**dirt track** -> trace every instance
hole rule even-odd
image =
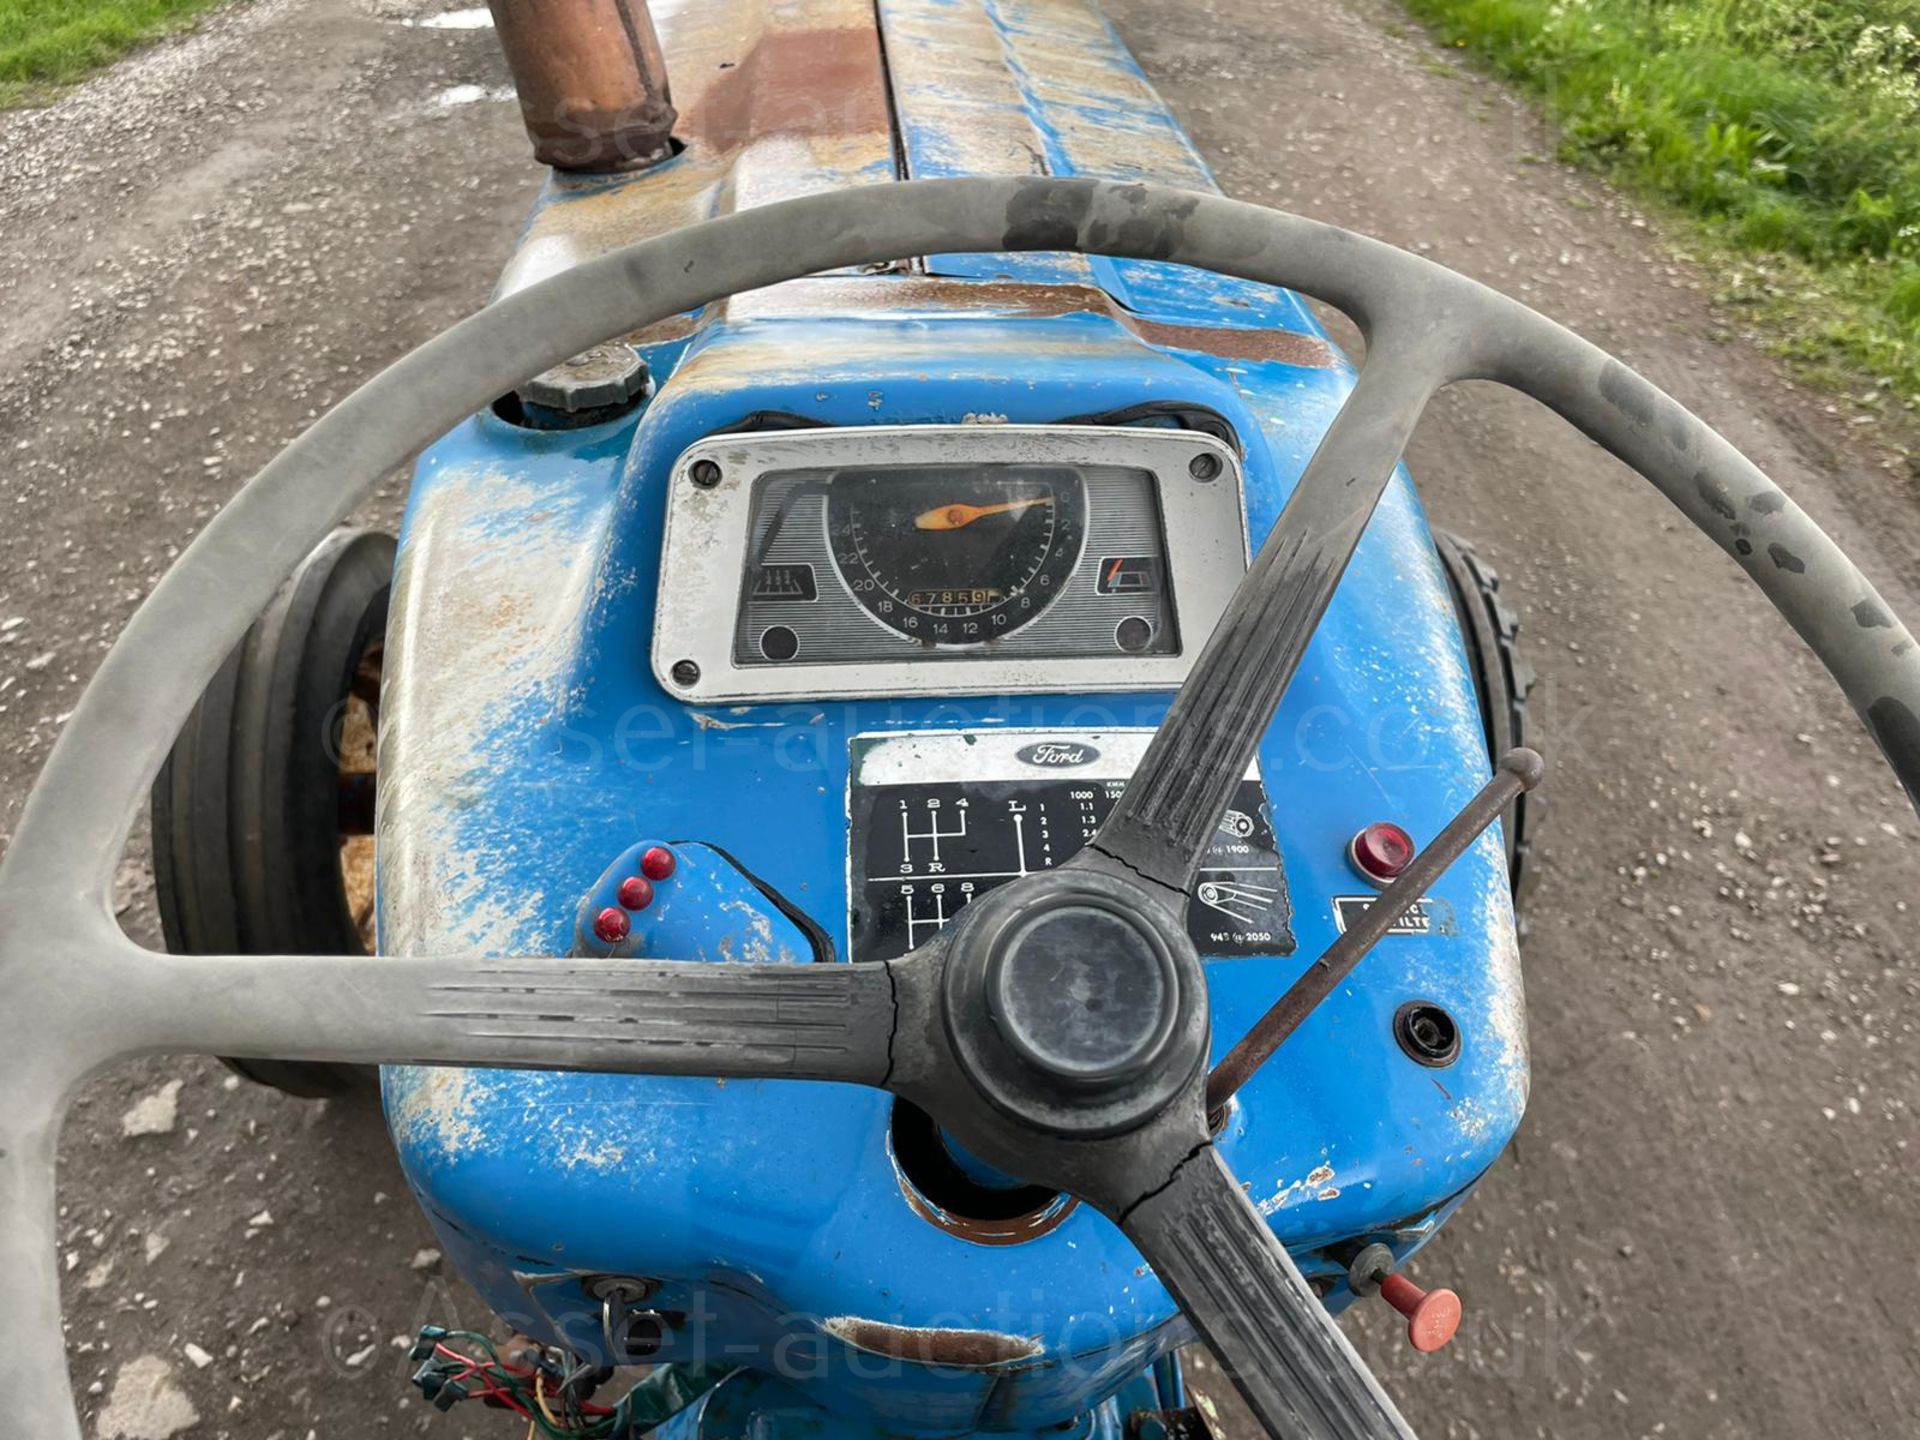
[[[1518,1143],[1416,1273],[1467,1298],[1464,1336],[1441,1358],[1416,1361],[1377,1314],[1356,1327],[1423,1435],[1907,1436],[1920,1405],[1916,1026],[1920,988],[1911,942],[1920,830],[1836,692],[1741,577],[1643,486],[1526,402],[1478,388],[1442,397],[1415,443],[1412,463],[1438,519],[1476,539],[1504,574],[1539,668],[1553,820],[1527,953],[1536,1071],[1532,1110]],[[178,547],[242,478],[343,389],[484,298],[535,184],[489,31],[416,26],[421,1],[267,0],[121,66],[49,111],[0,117],[0,445],[10,474],[0,568],[0,835],[103,646]],[[1727,432],[1840,536],[1903,614],[1920,615],[1920,515],[1905,468],[1885,469],[1878,425],[1795,389],[1702,301],[1709,281],[1669,256],[1657,231],[1592,183],[1537,160],[1552,143],[1500,89],[1458,73],[1375,0],[1200,0],[1180,6],[1112,0],[1113,17],[1235,192],[1410,244],[1529,301],[1625,356]],[[161,1356],[205,1435],[506,1434],[503,1420],[422,1415],[388,1341],[429,1318],[480,1319],[475,1302],[439,1275],[372,1115],[227,1087],[215,1066],[146,1063],[102,1079],[70,1122],[63,1173],[73,1380],[96,1413],[139,1357]],[[122,872],[128,926],[151,939],[151,889],[140,846]],[[122,1116],[176,1080],[170,1127],[129,1138]]]

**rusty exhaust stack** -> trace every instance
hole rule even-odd
[[[517,89],[523,119],[539,160],[558,169],[574,171],[618,171],[645,168],[671,155],[671,129],[678,115],[671,103],[664,59],[646,0],[489,0],[491,13]]]

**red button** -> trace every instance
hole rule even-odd
[[[1390,822],[1376,822],[1367,826],[1355,835],[1349,845],[1349,859],[1356,871],[1373,885],[1384,887],[1403,873],[1415,858],[1416,848],[1411,836],[1403,828]]]
[[[1401,1275],[1389,1274],[1380,1283],[1380,1296],[1408,1320],[1407,1333],[1409,1341],[1416,1350],[1426,1353],[1438,1351],[1452,1340],[1462,1320],[1462,1306],[1458,1295],[1449,1289],[1424,1291]]]
[[[641,857],[640,867],[643,877],[656,882],[665,880],[672,875],[677,867],[677,859],[671,850],[662,845],[648,848]]]
[[[645,910],[655,898],[654,886],[645,876],[635,875],[623,879],[618,888],[617,897],[620,905],[631,912]]]
[[[594,932],[603,943],[616,944],[625,939],[630,931],[630,922],[626,911],[616,907],[607,907],[601,911],[595,919]]]

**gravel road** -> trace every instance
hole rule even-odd
[[[1536,1088],[1523,1134],[1416,1274],[1461,1291],[1469,1318],[1441,1357],[1415,1358],[1378,1313],[1352,1327],[1425,1436],[1906,1436],[1920,1407],[1916,1022],[1920,982],[1910,942],[1920,828],[1835,690],[1752,588],[1647,488],[1527,401],[1469,386],[1438,401],[1411,454],[1432,509],[1498,566],[1543,677],[1537,707],[1552,768],[1550,828],[1527,950]],[[536,185],[490,32],[422,0],[258,0],[110,71],[48,110],[0,116],[0,451],[9,466],[0,539],[0,839],[97,656],[173,555],[243,478],[352,383],[484,300]],[[1622,355],[1723,429],[1840,536],[1903,614],[1920,615],[1920,507],[1879,410],[1804,393],[1706,300],[1715,286],[1630,206],[1551,162],[1552,138],[1501,88],[1463,73],[1380,0],[1111,0],[1111,14],[1235,194],[1322,217],[1416,248],[1529,301]],[[409,1399],[396,1340],[427,1319],[482,1320],[477,1302],[441,1268],[368,1108],[289,1101],[236,1083],[207,1062],[134,1065],[98,1080],[71,1119],[64,1149],[62,1226],[73,1382],[101,1434],[278,1437],[510,1434],[492,1414],[434,1415]],[[152,884],[142,840],[120,872],[126,925],[153,941]]]

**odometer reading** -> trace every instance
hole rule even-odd
[[[980,645],[1012,633],[1038,616],[1061,593],[1078,564],[1086,528],[1085,485],[1079,473],[1069,467],[1015,466],[940,466],[835,473],[827,487],[826,524],[836,570],[857,604],[882,624],[909,638],[940,645]]]

